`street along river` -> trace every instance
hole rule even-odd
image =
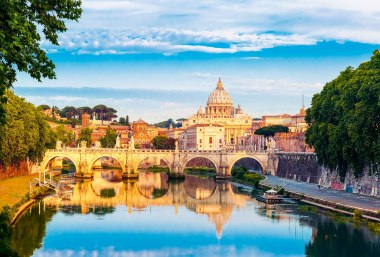
[[[347,256],[358,257],[380,256],[380,236],[372,232],[366,227],[339,219],[332,215],[295,205],[283,205],[269,206],[258,202],[243,190],[227,182],[219,183],[209,179],[187,176],[184,181],[168,182],[166,174],[162,173],[141,172],[138,181],[122,181],[120,171],[112,170],[95,171],[94,179],[90,181],[70,181],[58,195],[45,198],[26,211],[15,226],[12,241],[12,245],[21,256],[265,256],[288,256],[343,257]]]

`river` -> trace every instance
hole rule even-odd
[[[305,212],[297,205],[283,205],[269,206],[258,202],[247,193],[245,187],[239,187],[227,182],[219,183],[209,179],[187,176],[184,181],[169,182],[165,173],[140,172],[138,181],[122,181],[120,171],[114,170],[97,170],[92,181],[67,181],[66,187],[57,195],[45,198],[26,211],[15,226],[11,244],[21,256],[114,256],[239,256],[290,257],[303,256],[326,257],[359,257],[380,256],[380,236],[371,232],[367,227],[339,220],[326,213],[311,211]]]

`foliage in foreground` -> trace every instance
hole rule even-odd
[[[0,124],[4,124],[6,111],[3,105],[7,100],[5,94],[7,89],[11,88],[16,79],[17,71],[26,73],[33,78],[40,81],[44,78],[55,79],[54,63],[47,57],[46,52],[41,45],[41,39],[58,46],[58,34],[67,31],[65,20],[78,20],[82,12],[80,0],[37,1],[33,0],[13,1],[15,0],[2,0],[0,6],[0,100]]]
[[[380,159],[380,53],[377,49],[372,56],[370,61],[362,63],[357,69],[350,67],[340,73],[338,77],[332,81],[326,84],[321,92],[313,96],[312,105],[307,111],[306,121],[310,127],[306,133],[306,142],[315,149],[319,162],[331,169],[337,169],[342,177],[350,170],[354,171],[355,175],[359,175],[367,166],[371,172],[378,172]]]
[[[34,105],[15,95],[11,90],[7,90],[6,95],[8,101],[3,106],[7,113],[4,126],[0,126],[0,166],[14,165],[18,165],[21,161],[25,161],[29,157],[31,161],[35,162],[37,159],[41,160],[47,148],[55,148],[55,136],[43,116]]]

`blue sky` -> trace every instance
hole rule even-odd
[[[15,88],[16,93],[36,104],[90,106],[102,103],[116,108],[120,117],[129,114],[132,120],[142,118],[151,123],[166,119],[187,117],[196,111],[200,105],[205,106],[208,95],[215,87],[218,77],[222,77],[226,89],[232,96],[235,104],[241,104],[244,111],[257,118],[265,114],[295,113],[299,110],[304,93],[306,107],[310,104],[312,95],[320,91],[325,83],[337,76],[341,70],[351,65],[355,67],[360,63],[369,59],[374,50],[380,48],[380,2],[372,0],[353,1],[341,0],[315,0],[311,1],[299,0],[228,0],[181,1],[177,0],[141,0],[137,1],[115,0],[83,0],[84,11],[79,23],[69,22],[68,31],[60,36],[60,47],[52,46],[43,40],[41,44],[56,64],[57,80],[44,80],[41,84],[20,73]]]

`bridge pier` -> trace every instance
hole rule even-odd
[[[85,179],[89,179],[93,178],[93,172],[89,169],[91,169],[88,164],[86,160],[81,160],[79,163],[77,173],[76,171],[75,177],[78,178]]]

